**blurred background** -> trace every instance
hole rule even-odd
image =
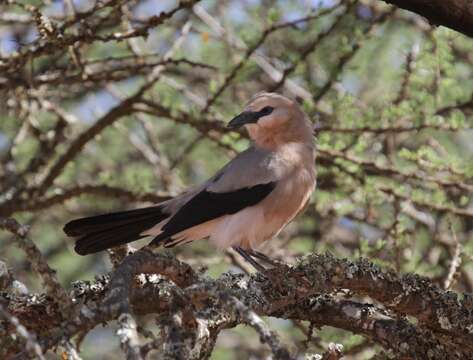
[[[112,269],[107,252],[81,258],[73,252],[73,244],[62,232],[63,225],[72,218],[149,205],[205,180],[249,143],[244,133],[227,132],[225,125],[257,91],[277,91],[298,100],[313,122],[317,150],[318,187],[307,210],[261,251],[291,264],[304,254],[329,252],[338,257],[357,258],[361,256],[402,273],[413,272],[431,278],[440,286],[461,292],[473,292],[473,40],[450,29],[433,27],[421,17],[374,0],[346,1],[324,0],[233,0],[189,2],[190,6],[168,16],[180,3],[170,0],[116,1],[23,1],[0,4],[0,216],[14,216],[19,222],[31,226],[30,235],[68,290],[76,280],[90,280]],[[309,324],[269,318],[269,322],[288,346],[301,352],[321,352],[331,342],[343,343],[346,359],[371,359],[381,349],[361,336],[330,327],[316,328],[312,340],[306,341]],[[252,271],[232,252],[218,252],[204,241],[171,249],[180,259],[216,278],[225,271],[241,272]],[[240,326],[221,332],[212,359],[261,359],[268,355],[252,328]],[[40,282],[9,235],[0,232],[0,257],[31,292],[41,292]],[[113,327],[98,327],[85,338],[82,346],[84,359],[117,359],[122,355]],[[123,101],[139,91],[147,100],[124,108]],[[153,316],[137,319],[152,330],[157,328]]]

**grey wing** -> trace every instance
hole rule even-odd
[[[263,184],[277,181],[280,177],[272,152],[252,147],[248,149],[241,153],[224,167],[212,178],[208,181],[205,188],[209,191],[219,193],[227,192],[237,190],[243,188],[252,187],[259,184]]]
[[[250,149],[240,154],[228,164],[204,185],[187,194],[185,194],[173,204],[168,204],[175,208],[168,222],[162,226],[160,234],[153,239],[152,243],[168,242],[170,238],[180,232],[225,215],[233,214],[247,207],[256,205],[270,194],[277,184],[277,176],[268,166],[268,153],[254,151]]]

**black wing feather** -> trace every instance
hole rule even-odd
[[[98,215],[73,220],[69,222],[64,226],[63,231],[69,236],[78,236],[93,232],[100,231],[131,223],[136,223],[138,220],[152,218],[159,220],[163,217],[162,210],[162,206],[155,206],[130,210]]]
[[[81,255],[86,255],[131,242],[143,238],[142,233],[168,217],[170,215],[163,212],[163,207],[160,205],[150,207],[94,216],[73,220],[65,225],[64,231],[68,236],[77,237],[75,245],[75,251]]]
[[[231,192],[219,193],[203,190],[191,199],[163,226],[161,234],[154,238],[151,244],[157,244],[164,240],[170,239],[174,235],[182,231],[203,223],[225,215],[233,214],[247,207],[256,205],[271,193],[277,182],[271,182],[269,183],[256,185],[252,187],[239,189]]]

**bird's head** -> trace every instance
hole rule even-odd
[[[285,143],[294,142],[313,142],[313,129],[311,124],[307,117],[295,101],[276,93],[258,93],[249,102],[242,113],[238,115],[229,122],[228,127],[234,129],[244,126],[247,130],[251,139],[258,145],[267,148],[273,148]]]

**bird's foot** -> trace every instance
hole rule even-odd
[[[280,287],[279,281],[279,277],[273,274],[271,270],[282,265],[277,261],[272,259],[266,255],[258,251],[254,250],[247,250],[240,247],[234,247],[233,249],[258,271],[262,275],[268,279],[274,285],[278,288]],[[267,268],[256,260],[260,260],[271,267]]]
[[[258,272],[262,273],[266,273],[266,268],[255,260],[252,256],[250,252],[240,247],[235,247],[232,248],[246,261],[255,268]]]
[[[261,252],[254,250],[247,250],[247,253],[254,258],[256,258],[260,260],[273,267],[276,267],[280,265],[280,264],[278,261],[271,258],[265,254]]]

